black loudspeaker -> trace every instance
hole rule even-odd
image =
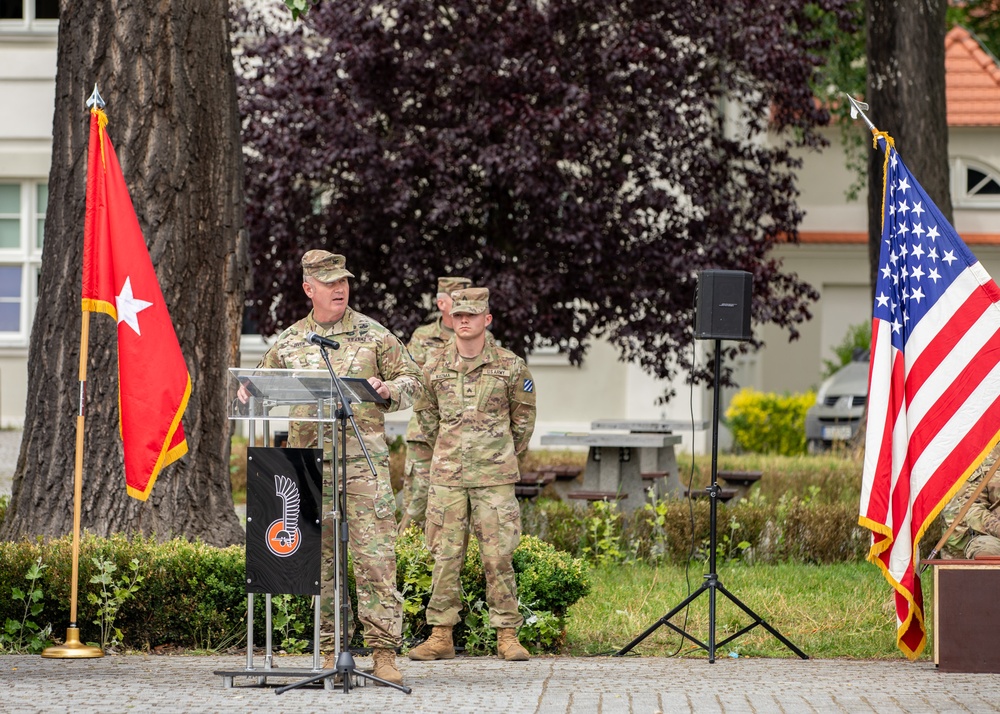
[[[746,271],[724,270],[707,270],[699,272],[696,301],[695,339],[706,339],[747,341],[751,339],[751,322],[752,274]]]

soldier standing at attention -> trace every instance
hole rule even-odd
[[[440,315],[436,320],[415,329],[407,345],[410,355],[422,369],[428,358],[449,344],[454,336],[451,309],[452,305],[451,292],[471,286],[471,279],[457,276],[438,277],[436,303]],[[408,452],[404,470],[403,497],[403,513],[399,526],[400,533],[413,522],[422,522],[426,508],[428,487],[425,474],[420,478],[414,478],[412,457]],[[406,442],[419,440],[417,419],[415,413],[409,421],[405,438]]]
[[[484,288],[468,288],[452,293],[455,341],[429,360],[424,370],[427,388],[415,407],[422,440],[412,442],[417,469],[429,470],[429,489],[425,531],[426,542],[434,558],[431,592],[425,618],[433,628],[430,638],[408,653],[411,660],[449,659],[455,656],[452,635],[462,605],[460,575],[465,558],[466,534],[470,520],[477,536],[486,577],[490,624],[497,629],[498,655],[508,661],[528,661],[529,655],[516,636],[523,619],[519,612],[512,556],[519,542],[521,526],[514,485],[520,478],[517,456],[526,450],[535,424],[535,401],[534,382],[523,359],[486,338],[486,328],[492,321],[488,303],[489,291]]]
[[[282,332],[261,360],[260,368],[327,370],[318,347],[304,340],[307,331],[335,339],[342,346],[329,356],[337,377],[366,378],[379,395],[390,400],[388,407],[363,402],[354,406],[355,419],[377,473],[373,476],[351,425],[341,424],[347,431],[347,474],[346,515],[358,597],[358,615],[364,629],[365,644],[373,649],[374,676],[400,685],[403,679],[395,663],[395,649],[401,644],[402,598],[396,588],[395,524],[395,499],[390,484],[383,412],[408,407],[423,390],[420,371],[400,341],[387,328],[348,307],[350,289],[344,256],[321,250],[310,250],[302,257],[303,289],[314,307],[307,316]],[[324,469],[323,503],[323,568],[321,584],[321,642],[327,650],[333,641],[335,608],[340,607],[335,589],[334,534],[332,515],[336,484],[328,469]],[[289,447],[316,447],[319,439],[316,422],[289,422]],[[327,429],[324,440],[324,460],[330,464],[333,434]],[[328,655],[324,667],[334,669],[333,655]]]

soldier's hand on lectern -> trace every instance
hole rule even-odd
[[[246,386],[241,384],[237,394],[238,399],[241,403],[246,404],[249,400],[251,395],[249,391]]]
[[[383,399],[390,399],[390,391],[388,385],[380,379],[376,377],[369,377],[368,382],[372,387]]]

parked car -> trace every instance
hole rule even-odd
[[[818,391],[816,404],[807,409],[805,427],[809,453],[817,453],[832,446],[836,442],[845,442],[852,439],[860,427],[867,400],[870,353],[866,350],[857,350],[854,359],[823,382]]]

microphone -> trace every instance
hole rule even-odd
[[[308,331],[305,336],[306,341],[313,344],[335,350],[338,350],[340,346],[339,342],[329,338],[321,336],[312,331]]]

